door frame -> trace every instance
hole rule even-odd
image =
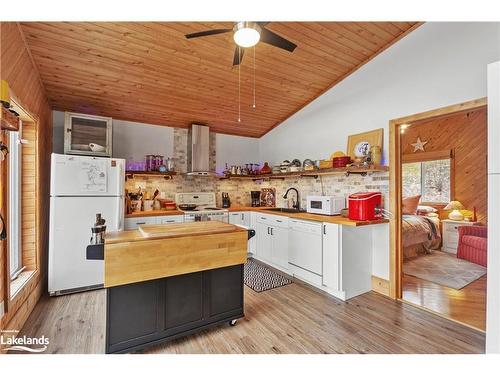
[[[400,131],[401,125],[407,124],[422,120],[426,120],[446,116],[453,113],[457,113],[487,106],[487,97],[473,100],[431,110],[399,118],[393,119],[389,121],[389,208],[392,215],[389,225],[390,227],[390,254],[389,285],[389,296],[394,299],[402,300],[402,242],[401,219],[402,197],[401,170],[401,142]]]

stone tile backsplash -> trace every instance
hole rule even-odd
[[[366,191],[381,191],[383,195],[384,206],[388,206],[389,190],[389,176],[388,172],[374,174],[365,176],[357,175],[346,176],[342,174],[322,176],[317,179],[311,178],[289,178],[282,180],[256,180],[222,179],[212,176],[201,177],[182,175],[187,172],[188,129],[174,128],[174,155],[175,169],[179,173],[170,180],[166,180],[162,177],[154,177],[136,176],[126,182],[126,188],[130,191],[136,190],[140,187],[152,192],[157,189],[164,193],[166,198],[175,199],[175,193],[186,192],[215,192],[217,197],[217,205],[221,206],[221,192],[228,192],[233,205],[251,205],[250,191],[271,187],[276,189],[276,206],[287,207],[290,203],[281,198],[289,187],[294,187],[299,191],[301,207],[306,207],[306,195],[341,195],[346,196],[355,192]],[[216,161],[216,133],[210,133],[210,169],[215,171]],[[295,194],[290,194],[289,199],[295,199]]]
[[[217,204],[221,206],[221,192],[228,192],[233,205],[250,205],[250,191],[271,187],[276,189],[276,206],[286,207],[291,203],[281,198],[289,187],[295,187],[299,191],[301,207],[306,207],[306,195],[339,195],[346,196],[355,192],[364,191],[381,191],[383,195],[384,206],[387,206],[389,191],[389,181],[388,172],[384,172],[366,176],[352,175],[348,177],[341,175],[322,176],[317,179],[311,178],[289,178],[282,180],[257,180],[221,179],[217,177],[204,177],[177,175],[171,180],[166,180],[162,177],[150,177],[136,176],[126,182],[126,187],[129,191],[136,190],[140,187],[153,192],[156,188],[165,193],[166,198],[175,198],[175,193],[186,192],[215,192],[217,197]],[[295,195],[290,193],[289,198],[295,199]]]

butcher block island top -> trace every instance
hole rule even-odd
[[[105,288],[202,271],[245,263],[247,258],[247,246],[248,234],[246,230],[235,225],[214,221],[202,222],[149,225],[143,225],[136,230],[117,232],[111,232],[106,235],[104,255],[105,275],[104,284]]]

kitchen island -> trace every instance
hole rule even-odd
[[[248,232],[243,228],[229,224],[213,221],[182,224],[144,225],[137,230],[109,233],[106,237],[103,255],[105,267],[106,309],[106,353],[121,353],[139,350],[150,345],[175,339],[221,323],[235,324],[235,320],[244,316],[243,301],[243,266],[247,258],[247,248]]]

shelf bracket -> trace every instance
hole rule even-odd
[[[320,176],[316,174],[310,174],[312,175],[307,174],[304,174],[299,176],[301,178],[312,178],[316,179]]]
[[[364,177],[367,176],[367,172],[362,172],[350,171],[346,171],[345,174],[346,177],[349,177],[351,173],[352,174],[358,174]]]

